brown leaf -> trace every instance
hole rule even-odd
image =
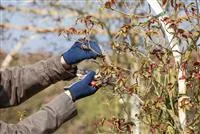
[[[171,0],[171,6],[174,7],[174,0]]]
[[[183,34],[185,31],[182,29],[177,29],[177,33],[179,34]]]
[[[114,4],[116,3],[116,0],[110,0],[111,3]]]
[[[187,31],[183,31],[185,32],[181,34],[182,37],[187,38],[191,38],[192,37],[192,33]]]
[[[166,6],[166,5],[168,2],[168,0],[162,0],[162,5],[165,6]]]
[[[178,26],[174,23],[171,23],[169,26],[169,28],[176,29],[177,27]]]
[[[105,3],[105,8],[110,9],[112,8],[112,3],[108,1],[108,2]]]
[[[164,21],[170,20],[169,19],[169,17],[165,17],[161,20]]]

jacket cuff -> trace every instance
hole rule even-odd
[[[64,80],[70,80],[74,78],[75,77],[76,77],[77,70],[77,66],[75,65],[70,65],[66,63],[67,64],[62,64],[61,61],[61,56],[57,56],[54,58],[52,58],[53,62],[48,62],[50,63],[54,63],[54,64],[57,68],[59,71],[58,71],[60,74],[61,79]]]
[[[57,119],[55,120],[59,121],[57,123],[58,127],[63,123],[67,121],[77,115],[77,112],[75,104],[69,96],[64,93],[61,94],[54,99],[54,100],[50,102],[42,108],[43,110],[48,109],[52,109],[56,114]]]

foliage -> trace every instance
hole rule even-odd
[[[178,101],[179,95],[177,91],[178,73],[178,68],[188,71],[179,79],[185,79],[187,83],[188,92],[193,92],[193,95],[184,98],[181,102],[180,107],[187,110],[189,112],[193,111],[193,115],[189,115],[190,121],[187,125],[187,129],[192,133],[199,133],[200,131],[198,126],[200,123],[198,119],[199,117],[199,100],[200,96],[199,92],[200,78],[199,49],[197,42],[200,35],[198,5],[193,2],[178,2],[163,0],[162,3],[166,10],[172,10],[170,17],[165,17],[162,21],[175,31],[174,36],[180,40],[180,47],[182,44],[184,49],[181,53],[182,57],[181,64],[177,65],[174,60],[171,49],[165,40],[165,35],[163,32],[157,16],[155,17],[151,15],[151,11],[146,15],[138,15],[127,12],[127,7],[131,5],[130,3],[122,1],[110,0],[104,3],[105,10],[107,9],[120,14],[124,17],[125,23],[120,27],[118,31],[111,34],[111,40],[110,44],[113,50],[119,57],[119,62],[108,64],[104,58],[99,64],[100,69],[99,74],[101,77],[98,82],[103,83],[111,88],[114,94],[118,94],[122,98],[126,98],[136,93],[143,102],[140,112],[139,118],[142,124],[149,127],[149,131],[152,133],[180,133],[183,131],[180,126],[178,114]],[[131,127],[133,127],[133,122],[125,126],[124,125],[126,121],[123,119],[113,117],[112,119],[105,120],[104,118],[100,120],[98,128],[104,125],[116,132],[121,133],[125,131],[131,133]],[[92,29],[95,24],[89,19],[81,19],[86,26],[86,29]],[[191,59],[194,53],[197,55],[195,59]],[[112,124],[110,128],[105,122]],[[92,18],[90,15],[84,18]],[[88,27],[88,21],[92,26]],[[129,62],[123,62],[128,58]],[[188,25],[187,28],[181,28],[186,26],[184,25]],[[90,37],[87,36],[84,38],[88,39]],[[123,126],[127,129],[122,130]],[[127,102],[123,102],[127,106]],[[126,119],[129,123],[130,119]],[[140,6],[145,6],[144,4]]]
[[[199,124],[200,126],[200,91],[200,67],[199,38],[200,34],[199,9],[197,0],[165,0],[159,1],[162,6],[170,17],[164,17],[162,21],[174,29],[174,37],[178,38],[180,46],[184,50],[180,52],[182,56],[181,63],[177,65],[174,59],[172,50],[169,46],[162,28],[157,16],[153,16],[153,13],[146,1],[142,0],[135,1],[125,0],[99,0],[101,6],[99,9],[99,15],[93,14],[92,7],[96,8],[93,3],[88,9],[80,9],[70,8],[58,3],[49,3],[51,7],[57,9],[53,15],[49,12],[41,14],[53,16],[59,12],[59,16],[66,16],[61,12],[66,8],[78,12],[79,15],[74,22],[74,26],[69,28],[47,29],[37,29],[34,27],[22,27],[21,30],[28,30],[41,33],[52,32],[56,32],[60,35],[64,35],[68,39],[72,39],[77,35],[82,35],[85,40],[93,40],[97,39],[102,44],[106,44],[106,48],[111,48],[110,53],[104,53],[104,57],[93,63],[100,69],[97,70],[98,74],[97,85],[102,85],[97,96],[84,100],[85,102],[80,102],[79,106],[80,114],[79,118],[85,123],[92,122],[97,133],[131,133],[136,127],[136,117],[140,120],[141,127],[146,129],[145,133],[180,133],[183,131],[180,126],[178,114],[178,99],[180,96],[177,91],[178,89],[178,68],[186,71],[182,78],[187,81],[187,96],[181,102],[181,107],[187,110],[188,116],[187,129],[188,133],[200,133]],[[132,115],[133,106],[131,101],[133,97],[137,98],[140,104],[139,109],[139,115]],[[98,38],[101,34],[109,39],[105,42],[101,42]],[[91,114],[89,111],[84,112],[87,108],[91,111],[98,115]],[[33,11],[38,15],[42,13]],[[2,7],[1,11],[7,9]],[[93,131],[88,131],[88,133],[93,133]],[[10,10],[15,10],[10,7]],[[60,20],[61,17],[56,20]]]

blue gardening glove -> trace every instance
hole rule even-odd
[[[69,92],[70,91],[72,98],[73,101],[75,101],[84,97],[89,96],[93,94],[98,90],[90,85],[93,80],[96,73],[93,71],[89,73],[80,81],[75,83],[68,88]]]
[[[84,40],[78,40],[78,41],[74,43],[72,47],[66,52],[63,55],[64,60],[69,64],[74,64],[78,63],[83,60],[87,59],[91,59],[91,58],[95,59],[98,56],[102,55],[102,54],[101,50],[99,46],[96,42],[92,41]],[[87,48],[83,47],[83,45],[87,46]]]

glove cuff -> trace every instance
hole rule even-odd
[[[64,88],[65,92],[72,100],[74,103],[76,100],[76,98],[73,92],[70,88]]]
[[[75,95],[74,95],[73,91],[69,90],[69,91],[71,94],[71,96],[74,103],[76,100],[77,100]]]
[[[70,65],[74,64],[74,61],[70,60],[74,58],[69,54],[67,52],[62,55],[65,62]]]
[[[72,100],[72,96],[70,91],[68,90],[66,91],[65,92],[66,96],[67,94]]]

